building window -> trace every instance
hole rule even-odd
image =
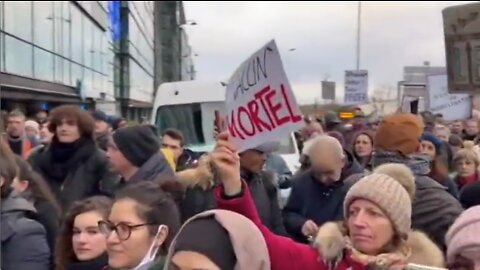
[[[33,16],[34,38],[34,43],[38,46],[50,51],[53,51],[54,37],[54,28],[53,1],[45,1],[41,2],[33,1],[34,4],[33,9]]]
[[[93,75],[91,70],[86,68],[84,68],[84,77],[82,82],[85,87],[87,95],[89,95],[89,96],[94,93],[92,93],[93,85]]]
[[[32,41],[32,1],[4,1],[4,14],[5,31],[10,34],[30,42]]]
[[[71,58],[71,45],[70,47],[71,37],[72,19],[70,11],[71,5],[69,2],[62,2],[63,6],[62,11],[62,35],[63,47],[62,51],[62,55],[67,58]],[[80,33],[82,32],[77,32],[77,36]]]
[[[84,23],[83,30],[84,53],[83,54],[84,58],[84,62],[83,62],[86,67],[92,68],[93,66],[93,54],[94,56],[93,42],[94,26],[92,22],[87,18],[84,18],[83,23]]]
[[[78,80],[81,81],[83,80],[83,69],[80,65],[72,63],[71,64],[71,74],[72,80],[71,78],[72,84],[76,84]]]
[[[55,56],[55,81],[58,82],[63,83],[64,79],[63,77],[64,75],[64,69],[63,65],[64,63],[62,58],[58,56]]]
[[[129,60],[130,76],[130,98],[136,100],[147,102],[152,102],[153,96],[153,77],[150,75],[143,69],[132,59]]]
[[[78,63],[83,64],[83,46],[84,42],[83,37],[83,17],[78,7],[72,5],[71,8],[71,55],[72,55],[71,59]]]
[[[28,77],[32,77],[33,73],[32,53],[32,46],[24,42],[9,36],[5,36],[5,51],[9,51],[5,55],[5,71],[9,73],[15,74]]]
[[[54,55],[51,53],[38,48],[34,48],[34,65],[35,73],[34,71],[35,78],[42,80],[51,81],[53,81],[54,75]]]
[[[65,85],[74,86],[76,82],[71,80],[71,62],[68,60],[64,59],[63,62],[64,81],[63,82]]]
[[[93,42],[93,69],[98,72],[102,72],[102,61],[103,57],[102,52],[102,43],[104,42],[104,38],[103,31],[96,27],[93,30],[94,37]]]
[[[4,55],[5,57],[4,44],[4,38],[5,38],[4,34],[0,32],[0,71],[4,72],[5,70],[5,62]],[[1,4],[0,2],[0,6],[1,8]],[[0,13],[1,15],[1,11],[0,9]],[[0,23],[1,25],[1,21]]]

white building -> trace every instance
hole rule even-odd
[[[399,89],[398,89],[400,97],[406,96],[410,96],[419,98],[419,108],[428,108],[429,101],[428,100],[427,83],[429,75],[433,75],[446,74],[446,67],[430,66],[429,62],[424,62],[424,66],[408,66],[404,67],[403,81],[399,82]],[[402,100],[401,98],[397,101],[399,106]]]

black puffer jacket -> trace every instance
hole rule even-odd
[[[54,137],[52,144],[32,154],[28,160],[36,172],[40,173],[49,185],[64,209],[67,209],[71,203],[91,196],[100,195],[112,195],[112,191],[108,187],[114,186],[112,183],[118,181],[118,175],[111,170],[105,152],[98,148],[92,139],[81,139],[75,147],[67,147],[68,151],[64,151],[64,146],[56,142]]]
[[[418,156],[412,155],[408,158],[402,157],[397,154],[387,152],[377,151],[374,155],[374,164],[378,166],[389,163],[399,163],[404,164],[411,169],[415,177],[416,191],[412,209],[412,228],[422,231],[428,234],[431,239],[440,247],[446,251],[445,236],[449,228],[463,211],[462,206],[453,196],[449,194],[446,188],[427,176],[430,169],[430,165],[429,160],[422,156]]]

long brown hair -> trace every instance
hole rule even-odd
[[[66,213],[61,226],[59,238],[57,240],[55,256],[56,270],[66,270],[72,262],[76,262],[77,260],[76,255],[74,254],[72,241],[74,221],[77,216],[84,213],[92,211],[100,213],[105,220],[107,218],[112,206],[112,201],[110,198],[103,196],[95,196],[80,201],[74,202]]]
[[[12,189],[11,185],[14,179],[18,174],[18,167],[15,161],[15,154],[11,151],[10,147],[3,136],[0,136],[0,175],[4,180],[3,186],[1,187],[0,196],[1,199],[8,197]]]
[[[50,188],[41,175],[34,171],[32,167],[25,161],[20,157],[16,155],[16,162],[18,166],[19,170],[19,180],[23,180],[28,182],[28,188],[22,194],[23,197],[35,204],[40,201],[46,201],[52,205],[56,211],[60,214],[61,212],[61,208],[58,202]]]

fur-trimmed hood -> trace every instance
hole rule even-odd
[[[329,222],[321,226],[315,239],[314,245],[318,250],[324,259],[328,261],[336,261],[340,255],[341,256],[343,251],[347,248],[345,238],[346,240],[347,232],[343,222]],[[406,263],[410,263],[435,267],[444,267],[445,263],[442,251],[429,239],[427,235],[419,231],[410,231],[406,244],[411,250],[411,255]]]
[[[178,181],[186,188],[192,188],[198,186],[205,190],[211,189],[215,185],[214,176],[211,169],[211,157],[209,154],[205,154],[200,158],[198,162],[197,167],[178,172],[176,174]]]

